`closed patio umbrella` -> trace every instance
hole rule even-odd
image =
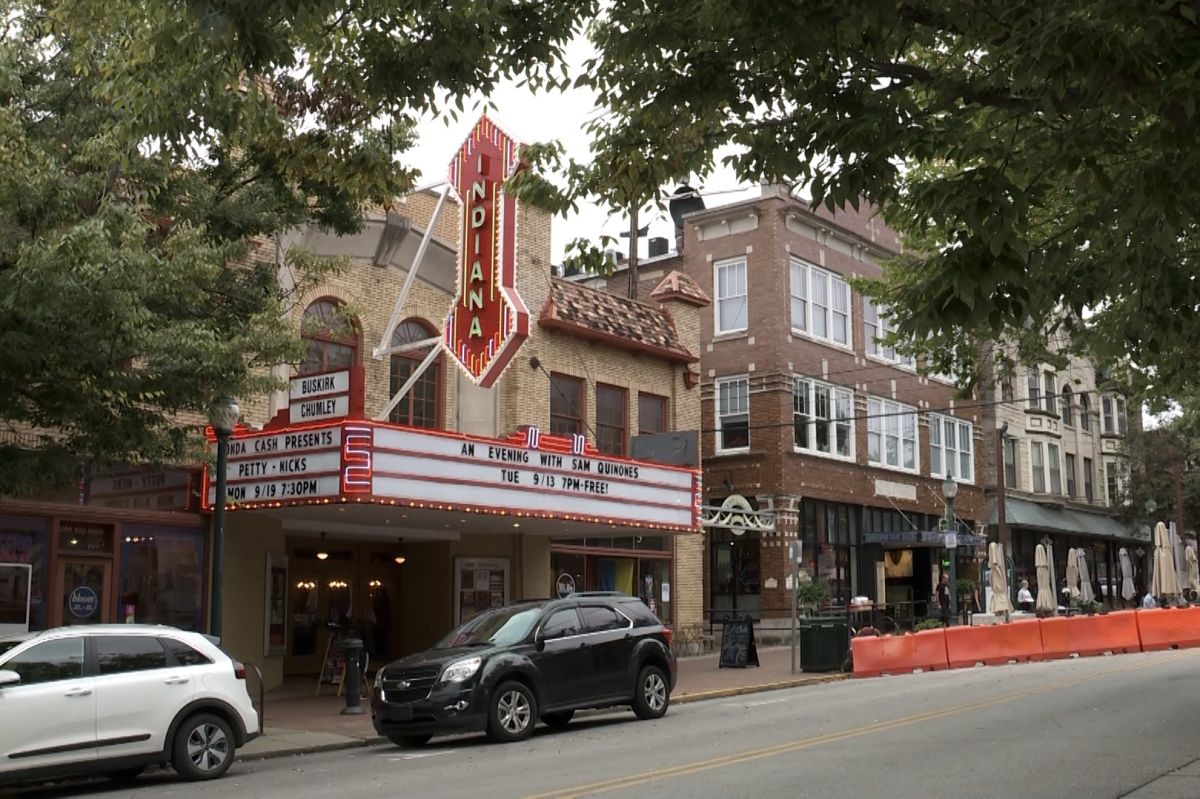
[[[1200,595],[1200,564],[1194,547],[1188,546],[1185,550],[1185,556],[1187,572],[1187,583],[1189,591],[1195,592]]]
[[[1169,598],[1177,598],[1181,593],[1177,574],[1172,542],[1172,537],[1164,524],[1160,521],[1155,527],[1155,542],[1154,561],[1151,590],[1151,594],[1158,599]]]
[[[1077,567],[1078,576],[1080,583],[1080,604],[1084,606],[1090,606],[1094,601],[1095,595],[1090,577],[1089,569],[1086,558],[1086,550],[1082,548],[1075,550],[1078,564]]]
[[[1067,553],[1066,568],[1066,576],[1068,595],[1068,602],[1078,600],[1080,596],[1077,552],[1075,548],[1070,548]]]
[[[1037,611],[1055,612],[1057,601],[1051,580],[1046,548],[1040,544],[1035,548],[1035,566],[1037,578],[1037,593],[1035,607]]]
[[[1003,547],[998,543],[994,542],[989,545],[989,579],[991,591],[991,597],[988,612],[996,615],[1012,613],[1013,607],[1009,595],[1008,584]]]
[[[1136,594],[1133,578],[1133,570],[1130,557],[1126,548],[1120,548],[1119,553],[1120,567],[1122,578],[1121,590],[1120,594],[1123,600],[1127,602],[1132,601]]]
[[[1058,591],[1058,584],[1056,566],[1053,544],[1047,539],[1045,546],[1046,555],[1049,572],[1050,584],[1054,587],[1053,596],[1053,601],[1056,606],[1061,602],[1061,597]]]

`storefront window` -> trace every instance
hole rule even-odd
[[[75,554],[109,554],[112,550],[111,540],[113,527],[106,525],[80,523],[63,521],[59,525],[59,552]]]
[[[204,531],[199,528],[179,528],[144,525],[123,525],[120,544],[120,599],[118,608],[119,618],[126,623],[151,623],[164,624],[190,630],[201,630],[204,592]]]
[[[46,598],[49,592],[48,552],[49,532],[49,521],[45,519],[5,516],[0,516],[0,563],[27,564],[31,566],[31,584],[29,592],[29,630],[42,630],[47,626],[47,607]],[[0,596],[0,616],[16,618],[18,614],[24,619],[24,608],[7,608]]]
[[[673,588],[671,584],[672,562],[671,557],[648,557],[635,553],[625,556],[597,549],[596,554],[574,551],[552,551],[551,560],[552,582],[552,595],[563,596],[582,591],[615,591],[631,596],[637,596],[666,623],[671,622]]]

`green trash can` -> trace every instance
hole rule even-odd
[[[849,643],[848,639],[849,629],[848,621],[843,617],[809,617],[799,619],[799,647],[800,669],[805,672],[827,672],[840,670],[847,659]]]

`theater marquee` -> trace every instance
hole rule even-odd
[[[683,532],[699,530],[700,476],[696,470],[603,456],[592,447],[570,438],[538,434],[534,429],[506,439],[489,439],[361,421],[346,421],[331,425],[298,426],[280,431],[237,433],[231,443],[227,477],[227,499],[230,509],[349,503],[390,504],[478,513],[538,517]],[[206,472],[205,508],[215,501],[215,490]]]

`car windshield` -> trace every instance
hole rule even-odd
[[[485,612],[473,618],[448,634],[433,648],[440,649],[468,646],[505,645],[515,643],[525,638],[529,634],[541,611],[540,606],[525,605],[496,609]]]

